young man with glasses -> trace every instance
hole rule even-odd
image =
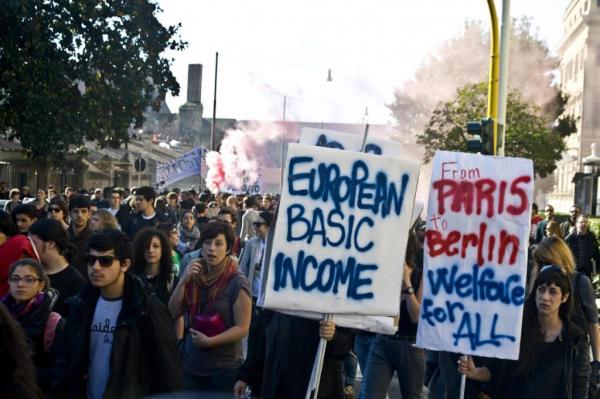
[[[67,233],[64,229],[59,221],[47,218],[36,221],[29,230],[29,236],[34,244],[45,272],[50,280],[50,286],[58,291],[59,295],[55,305],[54,310],[62,316],[67,317],[68,309],[65,303],[66,299],[77,294],[85,284],[86,280],[79,271],[69,264],[68,258],[72,256],[74,252],[74,248],[70,245]]]
[[[272,221],[272,214],[267,211],[263,211],[258,214],[254,226],[256,236],[248,240],[244,248],[240,262],[240,270],[248,279],[252,288],[252,294],[253,304],[256,304],[256,299],[258,298],[262,265],[266,246],[266,238],[269,227]]]
[[[70,310],[60,343],[57,365],[58,386],[63,397],[86,397],[91,399],[107,397],[138,398],[156,394],[173,392],[183,388],[183,372],[177,349],[177,342],[173,322],[166,308],[156,296],[151,288],[131,273],[126,273],[131,266],[132,248],[129,238],[116,229],[106,229],[93,234],[88,241],[86,256],[87,269],[90,281],[78,295],[69,301]]]

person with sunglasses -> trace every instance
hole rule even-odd
[[[69,213],[68,208],[68,204],[60,197],[54,197],[50,202],[48,206],[48,218],[53,219],[59,221],[64,229],[67,230],[69,229],[68,216]]]
[[[477,367],[471,357],[462,357],[457,364],[459,372],[474,380],[488,382],[491,396],[498,399],[509,398],[513,399],[528,398],[587,398],[590,372],[589,357],[589,344],[582,330],[571,322],[571,308],[573,299],[569,277],[561,267],[552,265],[542,268],[524,305],[519,357],[517,361],[489,359]]]
[[[58,295],[50,286],[50,280],[44,272],[43,267],[39,262],[33,259],[23,259],[14,263],[11,267],[9,280],[10,290],[1,300],[13,317],[19,322],[27,337],[33,353],[33,362],[37,372],[37,384],[45,394],[51,394],[51,373],[55,360],[53,353],[53,347],[56,334],[64,325],[64,321],[59,314],[52,311]]]
[[[86,246],[86,263],[90,281],[77,296],[69,300],[70,310],[60,343],[56,374],[58,378],[56,383],[62,397],[113,398],[139,398],[161,393],[168,393],[180,390],[183,385],[183,375],[173,323],[167,310],[151,288],[138,277],[128,271],[131,266],[132,246],[128,236],[115,229],[105,229],[92,234]]]

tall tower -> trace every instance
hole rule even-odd
[[[188,69],[187,96],[187,101],[179,109],[179,133],[180,137],[195,146],[199,145],[201,141],[200,132],[202,128],[202,123],[203,107],[201,101],[202,73],[202,64],[189,64]]]

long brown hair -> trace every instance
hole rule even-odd
[[[569,277],[562,267],[554,265],[543,268],[540,272],[533,285],[533,288],[524,305],[522,329],[521,335],[519,359],[517,365],[514,369],[513,374],[523,376],[526,380],[531,378],[537,358],[537,352],[540,344],[544,342],[544,338],[538,317],[538,311],[536,301],[536,291],[539,286],[545,284],[546,286],[553,284],[560,288],[562,296],[568,295],[567,300],[559,306],[559,316],[566,328],[567,335],[572,336],[576,336],[582,333],[574,324],[569,322],[572,313],[573,301],[571,293],[572,291]]]
[[[575,273],[575,262],[571,251],[567,244],[560,238],[555,236],[551,236],[543,239],[538,245],[534,253],[534,259],[538,267],[541,267],[545,265],[557,265],[563,268],[569,274]]]
[[[32,398],[41,399],[43,395],[36,383],[36,375],[32,359],[32,350],[28,344],[25,334],[20,325],[10,314],[3,304],[0,302],[0,361],[2,372],[8,376],[8,380],[28,393]]]

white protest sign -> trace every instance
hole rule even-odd
[[[302,128],[299,143],[304,144],[339,149],[344,150],[361,152],[362,147],[363,135],[352,134],[330,130],[326,130],[310,128]],[[399,157],[401,153],[402,147],[400,143],[388,140],[368,136],[366,140],[364,151],[362,152],[393,157]]]
[[[206,175],[205,167],[204,167],[207,150],[202,147],[197,147],[191,151],[171,161],[164,163],[158,163],[156,171],[156,181],[160,186],[172,184],[187,177],[196,175],[200,176],[203,172]]]
[[[417,345],[429,349],[505,359],[518,359],[522,316],[526,281],[528,240],[533,186],[533,164],[527,159],[493,157],[453,152],[439,151],[434,157],[427,216],[427,227],[424,252],[424,292],[418,327]]]
[[[264,306],[268,308],[309,311],[323,313],[347,313],[382,316],[394,316],[398,314],[402,270],[397,261],[404,258],[419,170],[419,163],[369,154],[296,144],[290,144],[277,224],[267,279]]]

